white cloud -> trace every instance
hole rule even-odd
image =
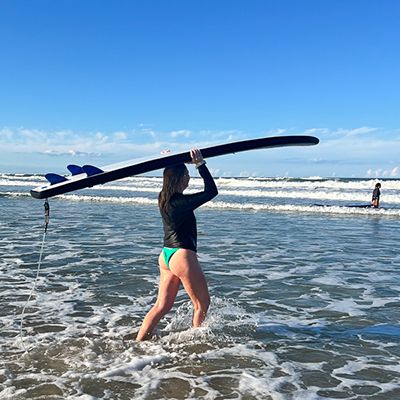
[[[42,140],[42,141],[46,140],[48,136],[46,132],[34,129],[35,130],[29,129],[21,129],[20,132],[21,136],[31,141],[35,141]]]
[[[381,171],[381,169],[376,170],[370,169],[368,169],[367,172],[367,177],[376,177],[380,175]]]
[[[87,152],[77,151],[79,150],[70,149],[66,151],[48,149],[50,150],[46,150],[42,153],[44,154],[52,156],[62,156],[83,157],[99,157],[102,155],[99,153]]]
[[[114,139],[118,141],[123,141],[127,139],[127,137],[128,137],[126,132],[122,132],[122,131],[120,132],[115,132],[113,135]]]
[[[108,142],[108,136],[101,132],[97,132],[95,135],[95,139],[100,143],[104,143]]]
[[[345,137],[359,136],[364,135],[378,131],[381,128],[377,128],[364,126],[362,127],[351,129],[346,129],[340,128],[335,131],[331,132],[335,135]]]
[[[135,130],[134,133],[142,137],[149,137],[154,140],[156,140],[158,135],[157,134],[154,130],[148,127],[144,127],[142,128],[136,132]]]
[[[9,141],[11,141],[12,140],[14,136],[14,132],[10,129],[8,128],[4,128],[0,130],[0,142],[4,140]]]
[[[245,135],[240,131],[232,130],[225,131],[221,131],[203,130],[196,134],[196,141],[201,141],[208,144],[213,143],[217,144],[227,142],[238,140],[242,140],[246,139]]]
[[[279,136],[285,134],[287,131],[287,129],[277,128],[278,129],[269,130],[265,133],[268,135]]]
[[[239,174],[240,177],[256,177],[258,174],[255,172],[245,171],[241,171]]]
[[[179,130],[177,131],[172,131],[170,134],[172,138],[182,137],[189,138],[191,136],[192,132],[188,130]]]
[[[363,126],[361,127],[351,129],[339,128],[334,130],[327,128],[312,128],[304,130],[304,134],[309,135],[319,135],[326,136],[326,139],[333,138],[346,138],[367,135],[381,130],[381,128]]]
[[[330,132],[329,129],[325,128],[312,128],[304,131],[304,134],[309,135],[327,134]]]
[[[384,169],[380,168],[376,169],[368,169],[367,173],[367,177],[377,178],[384,177],[382,178],[389,177],[395,177],[397,176],[399,171],[399,167],[395,167],[391,169]]]
[[[34,129],[19,128],[17,129],[3,128],[0,132],[0,143],[8,142],[15,143],[28,143],[43,142],[47,140],[48,134],[45,132],[40,130]]]

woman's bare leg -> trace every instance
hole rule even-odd
[[[182,283],[192,302],[194,308],[193,321],[192,320],[193,327],[199,327],[204,320],[210,303],[210,299],[206,280],[203,272],[197,258],[197,254],[193,251],[185,249],[179,249],[172,257],[169,264],[171,268],[172,273],[178,277]]]
[[[179,278],[170,271],[166,265],[162,255],[159,256],[160,275],[160,280],[157,300],[146,316],[137,335],[136,340],[140,341],[146,339],[153,331],[155,327],[160,320],[173,306],[179,288],[180,282]]]
[[[147,314],[144,320],[136,338],[138,341],[146,339],[153,331],[159,321],[172,307],[179,289],[181,281],[192,302],[194,310],[192,323],[193,327],[200,327],[206,316],[210,302],[209,294],[206,280],[197,258],[197,254],[193,251],[185,249],[180,249],[171,257],[170,266],[171,270],[168,269],[161,254],[159,259],[160,269],[160,280],[158,296],[156,303]]]

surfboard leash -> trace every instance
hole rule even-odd
[[[19,334],[22,346],[26,353],[28,350],[25,345],[24,341],[23,332],[23,325],[25,313],[25,310],[29,303],[35,291],[36,287],[39,277],[42,260],[43,253],[45,241],[46,236],[48,228],[50,216],[50,208],[49,203],[46,197],[44,205],[44,231],[41,246],[35,279],[32,286],[31,291],[21,313],[20,330],[20,334]]]

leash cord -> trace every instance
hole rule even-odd
[[[49,204],[46,198],[44,205],[45,212],[44,215],[45,222],[44,223],[44,231],[41,246],[38,264],[35,279],[32,286],[30,293],[21,313],[20,330],[19,334],[22,346],[27,353],[28,349],[26,347],[24,342],[23,331],[23,325],[25,313],[25,310],[29,303],[35,291],[36,287],[39,277],[42,260],[43,253],[45,241],[47,230],[49,224],[50,210]]]

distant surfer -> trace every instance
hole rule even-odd
[[[381,183],[377,182],[373,191],[371,205],[375,208],[379,208],[380,194]]]
[[[148,339],[159,321],[172,308],[181,283],[192,301],[194,310],[192,322],[193,327],[199,327],[205,319],[210,302],[207,283],[197,257],[197,231],[195,215],[193,211],[216,196],[218,191],[213,178],[208,169],[199,149],[192,149],[190,153],[192,160],[204,181],[204,191],[192,194],[184,195],[183,191],[188,187],[190,177],[186,164],[180,164],[165,168],[163,175],[163,186],[158,201],[164,228],[164,247],[159,257],[160,277],[157,300],[145,317],[136,338],[139,341]]]

